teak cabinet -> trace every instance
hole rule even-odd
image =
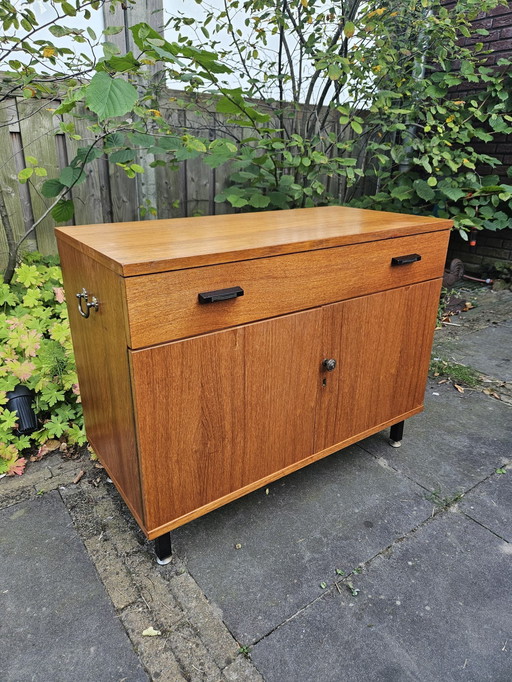
[[[403,420],[421,411],[450,226],[447,220],[338,207],[325,207],[273,212],[59,228],[57,234],[88,439],[146,535],[161,540],[156,554],[168,554],[167,532],[211,510],[386,427],[395,425],[395,440],[400,440]]]

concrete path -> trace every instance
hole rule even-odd
[[[2,577],[0,592],[0,678],[3,682],[39,681],[44,682],[69,682],[74,679],[83,682],[118,681],[145,682],[149,680],[138,659],[78,535],[72,525],[71,518],[58,493],[54,491],[46,495],[8,507],[0,512],[0,573]]]
[[[23,477],[0,481],[0,564],[4,608],[0,652],[0,679],[15,682],[30,680],[127,680],[240,682],[350,682],[414,680],[420,682],[511,682],[512,672],[512,407],[481,390],[486,386],[506,398],[512,346],[512,294],[480,294],[485,304],[453,320],[458,326],[439,331],[434,353],[451,361],[474,361],[488,382],[459,394],[451,382],[428,381],[425,412],[407,421],[403,445],[398,451],[389,447],[385,431],[174,531],[174,560],[167,568],[155,565],[153,553],[103,471],[86,459],[64,461],[57,453],[32,466]],[[151,625],[162,634],[152,637],[141,634]],[[71,483],[81,468],[86,472],[78,484]]]

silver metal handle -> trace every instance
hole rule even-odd
[[[76,296],[78,300],[78,309],[82,317],[87,318],[89,317],[91,308],[97,311],[99,307],[99,303],[96,297],[92,296],[89,302],[89,294],[84,287],[81,293],[77,293]],[[83,303],[85,303],[85,308],[84,310]]]

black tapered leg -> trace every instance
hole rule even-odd
[[[161,565],[165,565],[169,563],[172,559],[171,538],[170,531],[160,536],[155,539],[155,551],[157,559],[157,563]]]
[[[391,426],[390,433],[390,445],[396,448],[401,446],[401,442],[403,437],[404,425],[404,420]]]

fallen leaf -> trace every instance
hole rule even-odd
[[[65,296],[64,289],[61,287],[54,287],[53,289],[57,302],[61,303],[65,302]]]
[[[27,461],[25,458],[19,458],[13,463],[7,472],[7,476],[22,475],[24,471]]]
[[[453,385],[459,393],[464,393],[464,388],[459,385],[455,383]]]
[[[501,396],[495,392],[491,392],[493,393],[491,395],[497,399],[497,400],[501,400]]]
[[[54,439],[50,439],[45,442],[37,451],[36,455],[31,456],[30,461],[38,461],[42,459],[46,454],[60,448],[61,442]]]
[[[150,626],[142,632],[142,636],[159,636],[162,634],[161,631],[155,629],[151,626]]]
[[[448,380],[447,379],[443,379],[437,383],[439,384],[437,385],[440,385],[446,383],[447,383]]]

